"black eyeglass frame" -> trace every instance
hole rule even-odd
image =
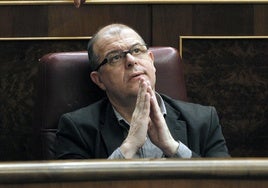
[[[127,57],[125,56],[129,53],[132,54],[133,47],[137,46],[138,45],[145,46],[147,51],[148,51],[148,48],[146,44],[137,44],[133,45],[129,50],[122,51],[121,53],[122,57]],[[108,63],[108,58],[106,57],[95,69],[94,71],[98,71],[100,68],[102,66]]]

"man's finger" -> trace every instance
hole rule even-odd
[[[76,8],[79,8],[81,4],[85,3],[86,0],[74,0],[74,4]]]

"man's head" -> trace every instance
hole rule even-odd
[[[153,89],[155,84],[155,68],[153,64],[154,58],[152,52],[148,51],[145,43],[138,33],[128,26],[120,24],[111,24],[99,30],[95,36],[89,41],[88,50],[89,60],[91,64],[92,71],[90,76],[91,76],[92,81],[105,91],[110,100],[122,100],[131,97],[135,97],[136,99],[140,78],[147,80],[149,81]]]
[[[90,65],[91,70],[95,70],[99,65],[99,59],[98,55],[94,50],[94,46],[96,42],[97,44],[98,39],[102,39],[106,35],[114,36],[119,35],[122,31],[123,30],[130,30],[134,31],[139,39],[140,39],[141,43],[145,44],[144,40],[142,38],[138,33],[128,26],[123,24],[110,24],[112,25],[108,25],[100,29],[92,38],[89,42],[88,45],[88,54]]]

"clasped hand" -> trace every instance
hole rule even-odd
[[[140,81],[135,110],[134,110],[131,121],[129,132],[127,137],[123,143],[120,148],[123,155],[127,158],[132,158],[139,148],[143,146],[146,140],[148,135],[151,141],[151,142],[162,150],[165,155],[170,156],[174,155],[177,151],[179,143],[175,141],[171,135],[159,106],[157,100],[155,93],[152,88],[149,82],[142,79]]]

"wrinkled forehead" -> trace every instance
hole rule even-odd
[[[120,28],[122,29],[113,30],[113,29],[102,31],[101,30],[98,34],[97,39],[94,45],[94,50],[96,54],[101,55],[110,50],[123,49],[125,48],[126,49],[130,47],[134,44],[140,43],[143,44],[144,42],[140,35],[138,34],[133,30],[129,28],[123,28],[125,29]]]
[[[108,27],[104,28],[98,32],[98,38],[101,39],[105,39],[107,37],[114,37],[122,35],[130,35],[135,36],[140,39],[142,40],[140,36],[137,32],[132,29],[128,27],[121,27],[123,26],[119,27],[119,26],[117,27]]]

